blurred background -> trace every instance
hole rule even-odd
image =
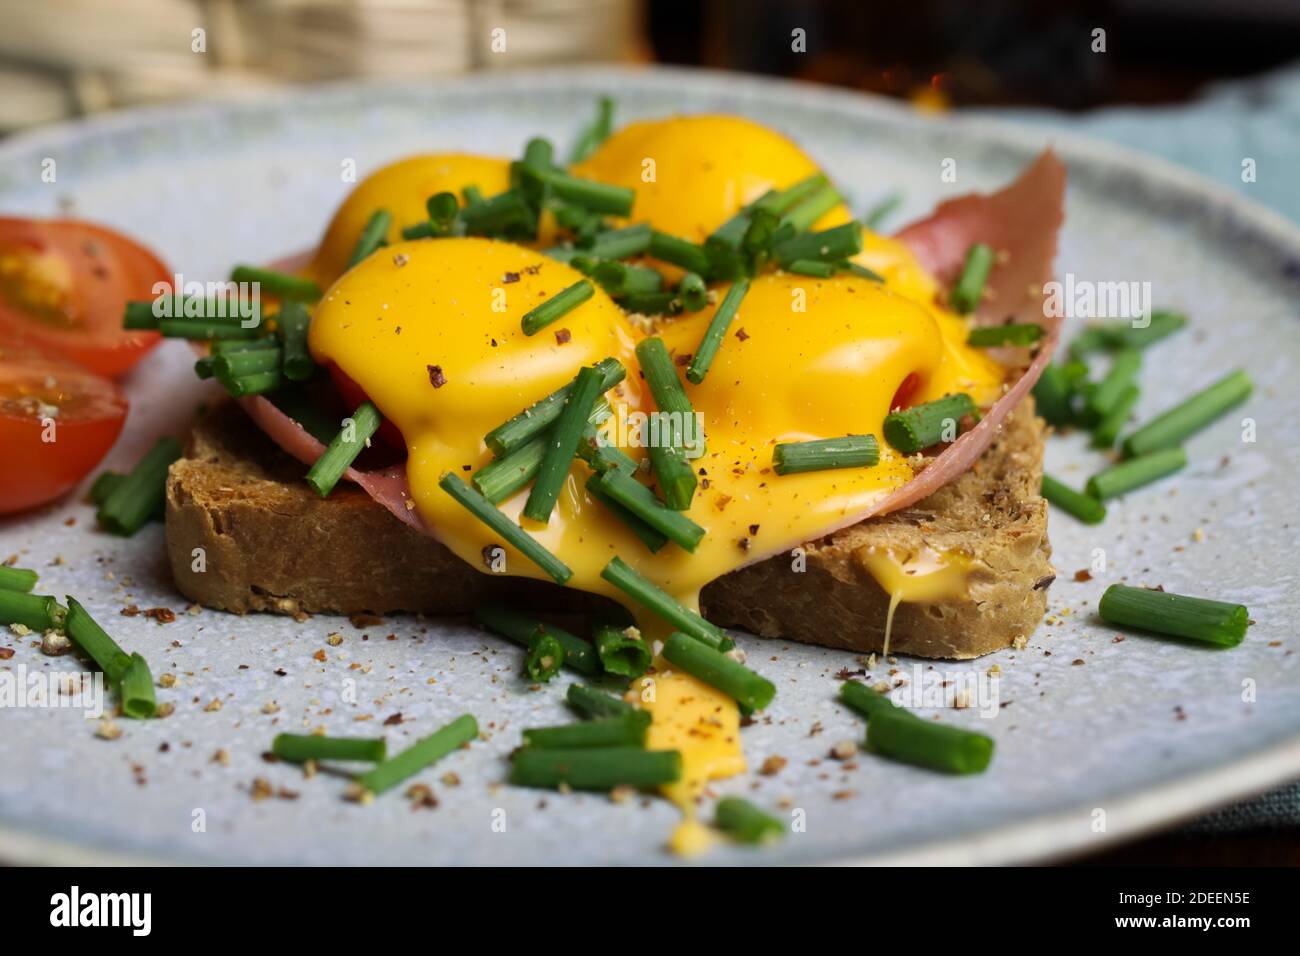
[[[866,0],[39,0],[0,0],[0,133],[140,103],[358,77],[421,79],[480,70],[588,62],[662,62],[790,76],[908,99],[925,108],[1035,106],[1074,111],[1115,104],[1170,104],[1195,98],[1209,83],[1269,71],[1300,54],[1300,0],[911,0],[901,3]],[[498,26],[507,30],[508,55],[493,55],[490,32]],[[791,30],[805,30],[806,50],[792,50]],[[1093,50],[1095,29],[1105,30],[1105,56]]]

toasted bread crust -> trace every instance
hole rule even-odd
[[[444,545],[404,525],[357,488],[342,483],[327,500],[318,498],[302,480],[305,468],[271,443],[233,404],[216,407],[195,426],[186,455],[171,467],[167,490],[167,544],[174,577],[181,592],[201,605],[234,611],[462,614],[484,600],[501,599],[561,610],[591,605],[593,598],[546,583],[489,574],[460,561]],[[1031,633],[1046,610],[1046,586],[1053,574],[1046,531],[1046,504],[1039,495],[1044,427],[1027,401],[1009,417],[1002,432],[974,469],[910,509],[865,521],[803,547],[805,569],[796,572],[792,556],[780,555],[722,577],[705,588],[700,602],[712,621],[761,634],[864,652],[882,649],[889,598],[864,567],[860,556],[873,546],[909,554],[923,546],[968,554],[973,564],[967,595],[938,604],[900,604],[894,620],[890,651],[927,657],[970,658],[1004,647]]]

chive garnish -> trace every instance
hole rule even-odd
[[[715,809],[715,826],[739,842],[753,844],[765,844],[780,840],[785,834],[785,827],[781,822],[742,798],[730,796],[719,800]]]
[[[119,684],[131,663],[132,658],[118,645],[74,598],[68,595],[64,631],[69,639],[91,658],[104,674],[107,681],[112,685]]]
[[[994,262],[994,251],[988,244],[976,243],[969,248],[961,273],[951,292],[950,301],[953,308],[960,313],[965,314],[975,311],[980,302]]]
[[[846,682],[841,687],[840,700],[868,718],[867,744],[876,752],[889,758],[953,774],[970,774],[983,772],[992,760],[994,741],[986,735],[949,726],[921,718],[907,710],[896,706],[886,697],[857,682]]]
[[[631,710],[625,713],[594,719],[579,723],[552,727],[525,729],[522,734],[524,746],[541,749],[581,749],[605,747],[642,747],[651,721],[650,712]]]
[[[596,213],[622,217],[631,216],[635,195],[634,189],[580,178],[559,170],[549,170],[540,177],[558,198]]]
[[[222,338],[235,339],[255,339],[264,335],[259,318],[258,324],[246,328],[237,320],[171,318],[159,321],[158,329],[163,337],[202,340]]]
[[[342,760],[378,763],[383,761],[387,755],[386,741],[382,738],[345,738],[281,733],[274,738],[271,749],[273,755],[282,760],[294,763],[305,763],[309,761]]]
[[[231,281],[257,283],[263,291],[278,298],[299,301],[314,301],[321,297],[322,291],[316,282],[310,279],[263,268],[245,265],[238,265],[231,271]]]
[[[1186,327],[1187,321],[1184,315],[1168,310],[1153,310],[1150,317],[1150,323],[1144,328],[1135,327],[1131,321],[1119,321],[1090,325],[1072,341],[1069,351],[1074,358],[1079,359],[1098,351],[1126,348],[1142,349]]]
[[[376,407],[369,401],[362,403],[344,424],[306,475],[306,482],[322,498],[327,497],[345,472],[368,443],[383,421]]]
[[[635,707],[621,699],[578,683],[569,684],[566,694],[567,703],[585,719],[595,719],[635,712]]]
[[[0,590],[5,590],[21,592],[30,592],[39,579],[38,573],[32,570],[16,568],[5,565],[0,565]]]
[[[653,553],[657,553],[669,541],[668,537],[647,523],[613,497],[600,482],[600,473],[590,477],[585,485],[587,493],[608,509]]]
[[[725,651],[734,647],[734,643],[724,631],[681,604],[636,571],[616,555],[601,572],[602,578],[622,591],[634,600],[690,636],[714,649]]]
[[[364,226],[350,257],[346,268],[350,269],[372,254],[383,245],[391,222],[391,214],[388,210],[380,208],[375,210],[371,215]]]
[[[1124,388],[1119,397],[1093,430],[1091,444],[1094,448],[1109,449],[1114,445],[1119,433],[1127,424],[1140,393],[1137,384],[1129,384]]]
[[[773,683],[725,654],[678,630],[670,636],[663,649],[664,658],[704,682],[730,696],[749,712],[762,711],[772,702],[777,690]]]
[[[695,423],[695,413],[662,339],[653,337],[642,340],[635,348],[642,372],[661,415],[659,420],[670,429],[666,441],[660,428],[660,441],[652,443],[648,451],[660,489],[669,508],[681,511],[689,509],[698,481],[686,455],[684,428],[687,422]]]
[[[879,462],[879,446],[873,435],[850,435],[845,437],[776,444],[773,453],[773,469],[780,475],[854,467],[871,467]]]
[[[645,253],[650,247],[653,232],[649,224],[642,223],[615,230],[608,230],[594,236],[592,242],[585,250],[586,254],[598,259],[611,260],[625,259]]]
[[[663,277],[659,272],[649,267],[633,265],[617,261],[608,260],[598,263],[591,275],[611,297],[644,296],[662,291]]]
[[[596,472],[603,472],[612,468],[632,474],[638,469],[638,463],[615,445],[606,442],[590,423],[584,431],[583,437],[578,446],[577,454]]]
[[[970,347],[988,347],[1009,346],[1022,347],[1034,345],[1042,338],[1043,330],[1041,326],[1036,324],[1009,324],[997,326],[987,326],[970,330],[967,342]]]
[[[682,775],[682,761],[678,751],[649,751],[634,747],[609,747],[561,750],[526,747],[515,752],[512,757],[511,783],[520,786],[555,789],[565,786],[579,790],[607,791],[619,786],[650,788],[676,782]]]
[[[1245,371],[1235,370],[1215,383],[1161,414],[1126,437],[1122,445],[1125,456],[1138,456],[1179,444],[1235,406],[1245,401],[1252,393],[1253,383]]]
[[[1037,413],[1050,424],[1058,426],[1070,425],[1074,420],[1074,412],[1072,403],[1074,389],[1062,365],[1053,363],[1045,366],[1032,391]]]
[[[573,383],[569,383],[542,399],[491,431],[484,438],[485,443],[495,456],[500,457],[510,453],[547,429],[557,420],[563,409]],[[622,381],[627,371],[615,358],[606,358],[594,366],[602,375],[602,392],[607,391]]]
[[[533,335],[591,298],[594,293],[594,287],[588,279],[582,279],[563,290],[548,300],[528,311],[521,320],[521,327],[525,335]]]
[[[791,263],[803,260],[833,263],[850,258],[862,251],[862,225],[855,221],[825,230],[801,234],[782,242],[772,250],[778,262],[789,268]]]
[[[588,419],[600,394],[602,382],[602,373],[593,367],[583,367],[576,376],[565,405],[555,425],[546,437],[546,449],[531,492],[523,509],[523,516],[541,523],[547,523],[567,476]]]
[[[1094,426],[1113,411],[1119,402],[1128,386],[1134,384],[1141,365],[1141,354],[1135,350],[1127,349],[1116,354],[1106,374],[1087,397],[1084,407],[1084,418],[1086,423]]]
[[[132,653],[121,679],[118,688],[123,715],[133,719],[149,719],[155,716],[157,707],[152,675],[144,658],[137,653]]]
[[[1242,605],[1116,584],[1108,587],[1100,602],[1098,610],[1102,619],[1111,624],[1228,647],[1235,647],[1243,641],[1249,622],[1249,611]]]
[[[310,323],[310,315],[307,309],[299,303],[286,302],[276,318],[282,346],[282,372],[284,377],[292,381],[306,381],[316,369],[307,347],[307,340]]]
[[[35,632],[42,633],[47,630],[58,629],[62,624],[65,611],[52,596],[34,595],[22,591],[0,588],[0,625],[20,624]]]
[[[456,221],[460,211],[460,205],[454,193],[447,191],[443,191],[430,196],[426,203],[426,208],[429,218],[429,223],[431,231],[434,236],[446,236],[454,233],[456,226]]]
[[[521,190],[511,189],[479,202],[467,205],[460,213],[467,234],[482,236],[509,235],[533,235],[536,230],[536,214]]]
[[[574,165],[583,161],[596,151],[599,147],[612,133],[614,101],[609,96],[603,96],[598,100],[596,116],[591,124],[583,129],[574,145],[570,154],[570,165]]]
[[[600,673],[599,659],[591,643],[565,630],[498,604],[485,603],[475,609],[474,618],[481,625],[521,646],[527,648],[535,634],[543,632],[553,637],[563,649],[564,655],[563,665],[592,677]]]
[[[355,782],[371,794],[379,795],[397,785],[475,739],[478,735],[478,726],[474,716],[465,714],[364,774],[355,777]]]
[[[694,552],[705,533],[705,529],[680,512],[669,507],[660,501],[651,490],[629,475],[616,469],[612,469],[593,477],[587,487],[594,487],[622,506],[646,524],[688,552]]]
[[[903,194],[899,192],[893,192],[882,199],[869,209],[862,219],[864,226],[873,231],[878,231],[884,220],[896,210],[903,203]]]
[[[175,322],[182,319],[224,329],[229,326],[240,327],[244,321],[252,321],[255,327],[261,324],[260,307],[253,310],[252,315],[245,316],[235,311],[232,303],[223,298],[206,298],[178,295],[172,295],[153,300],[128,301],[124,309],[123,328],[136,330],[147,329],[159,329],[163,321]],[[166,315],[154,315],[155,304],[169,300],[170,304]]]
[[[891,446],[906,455],[914,454],[939,443],[953,441],[957,437],[960,420],[965,417],[978,415],[977,409],[969,394],[950,394],[940,399],[888,414],[883,422],[883,435]]]
[[[572,570],[497,508],[480,493],[468,485],[456,474],[449,472],[440,478],[439,485],[444,491],[513,547],[544,571],[557,583],[564,584],[572,577]]]
[[[1041,494],[1048,502],[1087,524],[1098,524],[1106,518],[1106,508],[1095,498],[1079,492],[1050,476],[1043,474],[1041,484]]]
[[[686,272],[680,280],[676,289],[676,295],[685,310],[693,312],[700,311],[708,304],[708,292],[706,282],[702,276],[694,272]]]
[[[534,480],[546,453],[547,436],[538,436],[504,457],[494,459],[472,475],[471,480],[474,487],[495,506],[507,499]]]
[[[704,246],[676,236],[652,229],[649,242],[648,252],[651,257],[670,263],[688,271],[703,276],[709,275],[710,263],[708,253]]]
[[[219,379],[229,394],[235,397],[268,393],[277,390],[283,382],[280,370],[277,368],[270,371],[250,373],[242,376],[221,378],[218,374]]]
[[[681,302],[675,293],[667,291],[658,291],[654,292],[638,292],[630,293],[619,298],[618,303],[627,313],[645,315],[677,315],[681,310]]]
[[[749,279],[740,276],[732,284],[716,311],[688,367],[686,377],[692,383],[699,384],[703,381],[739,308],[741,303],[749,288]]]
[[[88,495],[92,503],[100,506],[112,491],[126,477],[118,472],[105,471],[96,477],[89,490]]]
[[[645,673],[651,662],[651,652],[645,641],[635,632],[629,633],[630,628],[620,628],[606,623],[596,626],[593,635],[593,641],[605,672],[628,678],[636,678]]]
[[[786,211],[781,221],[783,225],[788,225],[798,232],[803,232],[809,229],[826,214],[842,201],[840,194],[832,185],[823,179],[806,197],[800,197],[798,203]]]
[[[431,238],[434,238],[434,229],[433,225],[430,221],[426,220],[408,226],[402,227],[400,234],[402,239],[407,241]]]
[[[279,370],[281,366],[281,349],[272,346],[258,348],[226,352],[213,356],[212,370],[215,376],[224,383],[228,380],[251,374]]]
[[[844,270],[857,277],[882,284],[886,281],[884,276],[867,267],[855,262],[847,260],[839,263],[839,267]]]
[[[836,274],[839,268],[838,264],[834,262],[804,259],[799,259],[788,263],[784,267],[785,271],[792,274],[821,278],[829,278]]]
[[[554,635],[543,629],[536,631],[530,636],[524,661],[524,671],[531,681],[547,682],[557,674],[565,659],[564,648]]]
[[[130,537],[143,526],[164,504],[167,473],[171,464],[181,457],[182,448],[173,438],[165,437],[158,440],[153,447],[113,489],[98,508],[97,519],[100,525],[113,534]]]
[[[1185,451],[1179,446],[1160,450],[1124,461],[1092,476],[1086,484],[1087,493],[1101,502],[1144,486],[1182,469],[1188,463]]]

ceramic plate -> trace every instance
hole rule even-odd
[[[438,86],[356,86],[130,113],[45,131],[0,145],[0,210],[48,216],[63,208],[142,238],[188,278],[222,278],[234,261],[260,262],[313,245],[347,188],[340,171],[353,159],[361,175],[409,151],[458,150],[514,155],[538,131],[566,143],[604,91],[616,95],[620,120],[681,112],[724,111],[751,116],[791,134],[849,190],[859,211],[896,189],[907,197],[895,225],[953,194],[1005,184],[1050,141],[1069,164],[1068,214],[1056,267],[1088,281],[1150,281],[1156,304],[1187,310],[1194,326],[1149,354],[1139,414],[1145,417],[1234,366],[1247,367],[1259,387],[1249,403],[1188,442],[1190,466],[1176,478],[1118,501],[1098,529],[1055,515],[1050,529],[1058,575],[1048,616],[1024,648],[941,669],[948,678],[1000,669],[997,706],[948,711],[945,721],[990,732],[999,748],[989,772],[971,779],[949,778],[862,755],[852,770],[826,757],[834,742],[862,737],[862,723],[835,703],[838,671],[861,666],[851,654],[746,637],[742,643],[781,689],[769,717],[744,732],[751,767],[776,754],[789,762],[777,776],[746,775],[715,787],[789,812],[804,825],[778,846],[761,852],[721,847],[707,862],[1003,862],[1065,858],[1185,817],[1300,775],[1300,664],[1293,625],[1300,615],[1295,557],[1300,511],[1294,487],[1300,464],[1296,371],[1300,366],[1300,231],[1275,215],[1166,164],[1067,136],[974,120],[921,118],[894,104],[840,91],[697,72],[602,70],[490,75]],[[0,523],[0,551],[42,571],[44,590],[77,595],[120,639],[178,682],[158,695],[176,707],[169,719],[126,725],[121,739],[102,741],[79,711],[21,708],[0,711],[0,855],[11,861],[155,860],[183,863],[401,864],[672,863],[662,847],[677,815],[668,803],[547,794],[502,785],[521,728],[566,720],[562,682],[531,692],[520,679],[518,651],[465,626],[399,616],[361,631],[345,619],[191,614],[171,585],[158,524],[125,541],[93,531],[93,511],[77,495],[49,510]],[[467,710],[477,715],[489,738],[426,773],[441,805],[415,812],[398,793],[364,807],[343,801],[344,781],[262,761],[275,732],[323,726],[333,733],[386,732],[392,748]],[[1241,647],[1220,653],[1134,636],[1119,642],[1092,612],[1105,586],[1120,580],[1245,602],[1256,621]],[[126,433],[107,465],[127,467],[163,429],[181,434],[199,404],[215,397],[194,380],[186,346],[166,343],[128,381],[133,406]],[[1103,462],[1079,437],[1052,440],[1047,467],[1077,485]],[[44,672],[77,666],[5,633],[16,654],[3,666]],[[176,609],[174,623],[118,615],[130,603]],[[253,800],[256,777],[298,796]],[[940,180],[943,160],[956,160],[956,183]],[[1104,552],[1105,570],[1074,580]],[[57,181],[41,180],[51,158]]]

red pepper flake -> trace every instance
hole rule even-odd
[[[428,365],[427,368],[430,382],[435,389],[440,388],[446,384],[447,380],[440,365]]]
[[[1082,569],[1075,572],[1074,579],[1077,582],[1086,582],[1092,580],[1092,575],[1088,569]]]
[[[380,616],[363,613],[358,613],[350,615],[349,619],[353,626],[363,630],[371,626],[376,626],[384,623],[384,619]]]
[[[402,253],[395,253],[393,257],[393,262],[396,267],[400,268],[405,266],[409,261],[409,257]]]
[[[571,332],[566,327],[555,331],[555,338],[558,345],[563,345],[569,343],[571,340]]]
[[[6,647],[4,648],[0,648],[0,660],[6,660],[10,659],[14,656],[15,652],[13,648]]]
[[[154,607],[146,610],[142,612],[145,617],[152,618],[160,624],[166,624],[176,621],[176,613],[169,608],[163,607]]]
[[[751,524],[749,527],[749,531],[751,536],[755,536],[759,533],[760,525],[756,524]]]
[[[689,365],[693,357],[693,355],[689,353],[681,355],[675,356],[674,361],[677,366],[682,367]]]
[[[746,332],[743,327],[737,329],[735,334],[737,339],[742,342],[746,340],[750,337]]]
[[[403,721],[403,717],[401,712],[396,712],[383,720],[383,725],[386,726],[400,725]]]
[[[123,616],[132,617],[139,616],[141,612],[140,608],[135,604],[130,604],[123,608],[120,613]]]
[[[502,281],[503,284],[508,284],[517,283],[520,279],[520,273],[506,271],[503,276]]]

